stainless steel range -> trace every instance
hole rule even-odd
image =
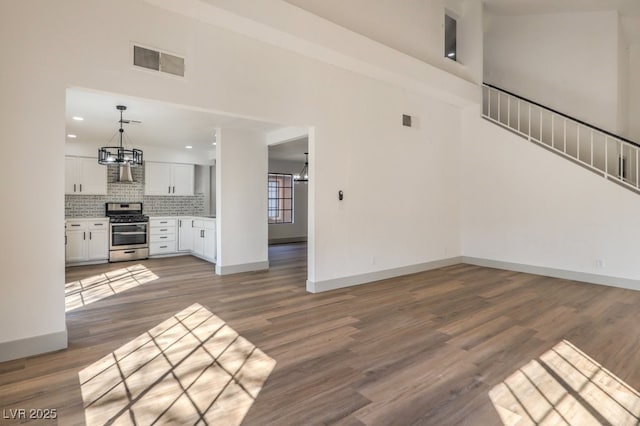
[[[149,217],[142,214],[143,210],[143,203],[139,202],[131,203],[115,203],[106,203],[106,215],[110,220],[109,245],[109,261],[114,262],[145,259],[149,257]]]

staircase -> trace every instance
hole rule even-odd
[[[483,93],[482,114],[484,118],[507,129],[600,175],[633,191],[640,193],[640,145],[632,141],[591,125],[507,91],[486,83],[482,85]]]

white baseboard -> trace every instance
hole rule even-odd
[[[0,343],[0,362],[41,354],[67,348],[68,344],[66,328],[64,331],[22,339],[4,342]]]
[[[634,290],[640,290],[640,280],[601,275],[589,273],[558,269],[546,267],[524,264],[501,261],[474,257],[462,256],[461,262],[473,265],[513,271],[539,275],[576,281],[622,288]]]
[[[226,275],[239,273],[256,271],[265,270],[269,269],[269,260],[265,261],[259,262],[233,265],[224,265],[216,264],[215,271],[217,275]]]
[[[462,262],[462,257],[454,257],[401,267],[368,273],[345,277],[321,281],[311,281],[307,280],[306,286],[307,292],[316,293],[363,284],[410,274],[436,269],[457,264]]]

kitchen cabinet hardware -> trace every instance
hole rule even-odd
[[[160,248],[166,248],[169,246],[164,245],[166,246],[160,246]]]
[[[73,187],[74,187],[73,191],[75,194],[76,190],[76,185],[74,182]]]
[[[82,184],[79,184],[79,187],[80,191],[78,192],[82,192]]]
[[[89,238],[91,241],[92,237],[92,233],[90,230],[89,235],[90,233]]]
[[[159,230],[162,232],[165,232],[169,229],[166,228],[164,228]]]
[[[86,232],[83,232],[83,240],[86,240]]]
[[[79,227],[82,225],[78,224],[71,224],[72,227]]]
[[[343,200],[344,196],[344,194],[342,190],[339,190],[338,193],[338,198],[341,202]]]
[[[131,254],[135,253],[135,250],[128,250],[123,252],[126,254]]]
[[[160,239],[166,239],[169,237],[165,236],[161,236]]]

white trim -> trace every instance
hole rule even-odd
[[[317,293],[347,287],[363,284],[410,274],[432,270],[461,263],[463,259],[460,257],[449,258],[395,268],[357,275],[314,282],[307,279],[306,286],[307,291],[313,293]]]
[[[519,272],[527,273],[588,283],[635,290],[640,290],[640,280],[595,274],[583,272],[558,269],[548,267],[508,262],[474,257],[462,256],[462,262],[473,265]]]
[[[10,341],[0,343],[0,362],[7,361],[54,351],[67,348],[68,344],[66,327],[65,330],[59,332]]]
[[[239,273],[265,270],[269,270],[269,260],[265,261],[249,263],[233,265],[226,265],[222,266],[216,263],[215,270],[216,275],[227,275]]]

